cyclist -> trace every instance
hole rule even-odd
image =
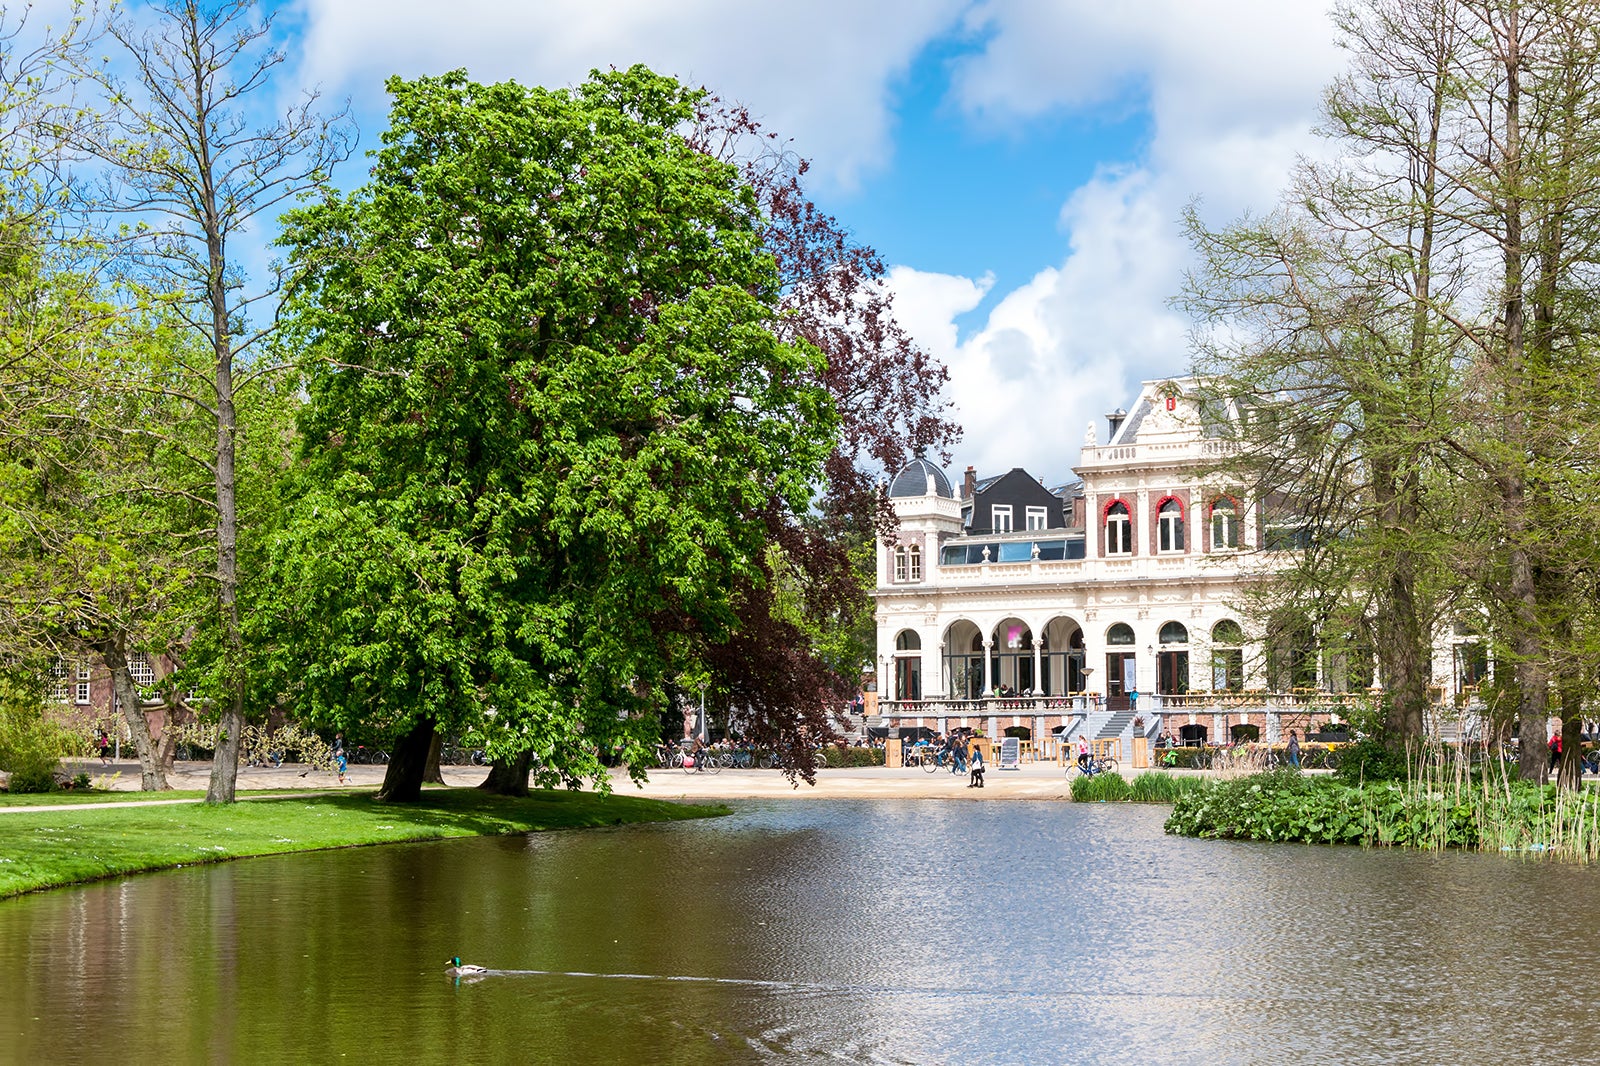
[[[1083,773],[1090,775],[1094,772],[1090,765],[1091,753],[1089,742],[1086,734],[1080,733],[1077,739],[1077,764]]]

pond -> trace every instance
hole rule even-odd
[[[156,874],[0,902],[0,947],[6,994],[0,998],[0,1061],[226,1062],[231,1061],[685,1063],[816,1060],[855,1063],[1149,1061],[1209,1062],[1583,1061],[1592,1050],[1600,1012],[1587,991],[1600,916],[1600,870],[1482,856],[1188,841],[1163,835],[1164,807],[1056,803],[798,801],[739,805],[731,818],[670,825],[372,848],[262,859]],[[459,984],[442,973],[455,954],[503,972]]]

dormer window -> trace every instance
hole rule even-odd
[[[1132,554],[1132,545],[1130,512],[1126,504],[1121,501],[1115,501],[1106,509],[1105,520],[1106,555]]]
[[[1158,551],[1166,553],[1176,553],[1185,551],[1183,507],[1176,498],[1168,497],[1158,506]]]
[[[998,533],[1012,532],[1013,526],[1013,508],[1009,505],[992,505],[991,510],[991,527],[993,532]]]
[[[1048,511],[1046,507],[1028,506],[1026,510],[1026,529],[1030,531],[1043,530],[1047,528],[1048,518]]]

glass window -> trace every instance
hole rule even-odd
[[[1187,628],[1180,623],[1173,621],[1164,624],[1159,631],[1159,640],[1161,644],[1184,644],[1188,642]]]
[[[921,546],[913,545],[908,548],[908,581],[917,582],[922,580],[922,561]]]
[[[993,561],[998,557],[999,544],[973,544],[968,546],[968,556],[967,560],[969,564],[978,564]]]
[[[967,563],[967,552],[965,546],[946,546],[941,550],[940,566],[952,566],[963,565]]]
[[[1160,504],[1158,510],[1158,543],[1160,552],[1182,552],[1185,546],[1184,537],[1184,524],[1182,506],[1177,499],[1169,497]]]
[[[992,532],[999,533],[1011,532],[1013,528],[1012,509],[1011,505],[992,505],[991,510],[991,526]]]
[[[1211,504],[1211,533],[1213,550],[1221,548],[1233,549],[1238,547],[1239,532],[1237,506],[1234,501],[1228,498],[1220,498]]]
[[[914,630],[904,630],[896,638],[896,651],[915,650],[921,650],[920,637]]]
[[[1126,624],[1119,623],[1109,629],[1107,635],[1107,643],[1111,645],[1132,645],[1135,640],[1133,630]]]
[[[74,700],[78,705],[87,705],[90,701],[90,683],[91,669],[87,663],[79,663],[76,670],[76,682]]]
[[[1030,560],[1032,556],[1032,542],[1006,542],[999,545],[999,552],[998,561],[1003,563],[1012,562],[1025,562]]]
[[[907,580],[907,549],[903,546],[897,546],[894,550],[894,581],[903,582]]]
[[[1026,529],[1031,530],[1042,530],[1047,528],[1048,520],[1048,510],[1044,507],[1029,506],[1026,510]]]
[[[61,658],[56,658],[50,667],[49,676],[51,698],[57,702],[67,702],[69,698],[67,665]]]
[[[1081,560],[1086,558],[1086,540],[1083,538],[1077,538],[1066,541],[1066,554],[1065,558],[1069,560]]]
[[[1042,561],[1055,561],[1067,558],[1066,550],[1068,542],[1059,540],[1055,541],[1043,541],[1035,542],[1038,552],[1038,558]]]
[[[1106,555],[1130,554],[1132,550],[1131,525],[1129,510],[1125,504],[1119,501],[1112,504],[1105,513]]]

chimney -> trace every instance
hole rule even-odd
[[[1108,443],[1112,441],[1125,420],[1127,416],[1127,412],[1120,407],[1116,410],[1109,413],[1105,416],[1108,420],[1109,426]]]
[[[975,496],[976,476],[974,466],[970,465],[965,469],[962,491],[962,499],[971,499]]]

